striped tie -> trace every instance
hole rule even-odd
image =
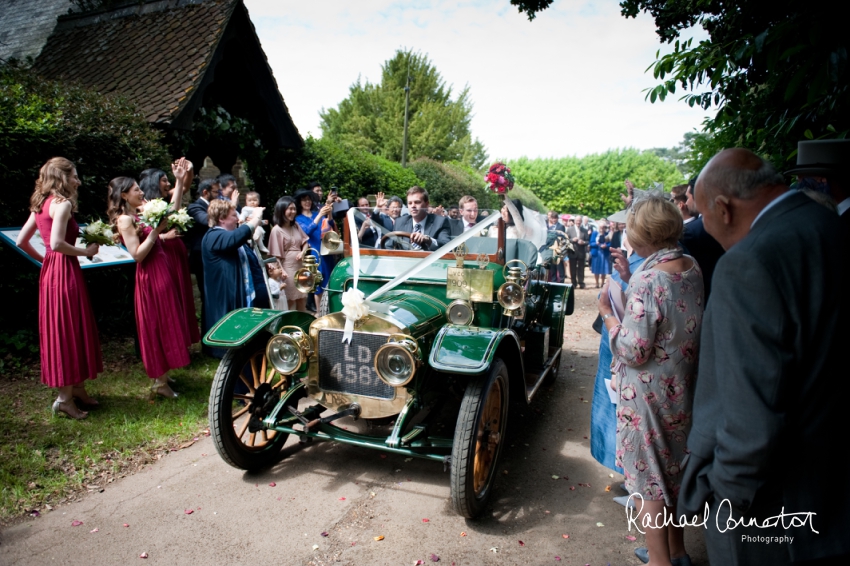
[[[413,227],[413,233],[421,233],[422,231],[422,225],[419,223],[415,223]],[[423,249],[419,245],[412,241],[411,240],[411,245],[412,249],[416,250],[420,250]]]

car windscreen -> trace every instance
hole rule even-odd
[[[352,239],[357,237],[361,253],[367,254],[376,249],[414,251],[426,255],[430,251],[411,245],[410,233],[413,229],[414,223],[408,214],[394,220],[389,216],[377,213],[372,209],[354,209],[355,226],[349,226],[349,233]],[[433,238],[441,245],[470,228],[467,221],[463,218],[454,219],[447,216],[430,215],[421,221],[424,233]],[[498,224],[481,230],[479,234],[467,240],[465,244],[469,253],[495,254],[497,249]],[[491,214],[500,214],[497,210],[480,210],[475,224],[485,220]]]

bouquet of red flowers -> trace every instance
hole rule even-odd
[[[495,162],[489,169],[488,173],[485,178],[489,185],[490,190],[498,194],[503,194],[513,188],[515,179],[506,165],[500,162]]]

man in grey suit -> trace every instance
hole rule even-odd
[[[407,197],[408,215],[400,217],[395,222],[394,231],[411,233],[410,244],[413,249],[421,249],[432,251],[449,242],[451,238],[451,230],[447,218],[442,216],[428,213],[429,199],[428,193],[422,187],[414,186],[408,190]]]
[[[838,217],[832,211],[787,186],[771,165],[746,149],[728,149],[716,155],[699,175],[694,194],[706,229],[726,251],[715,267],[712,296],[704,315],[691,433],[688,438],[689,454],[678,503],[678,513],[702,522],[705,505],[710,509],[705,528],[710,563],[718,566],[849,563],[850,545],[850,491],[842,480],[844,468],[836,465],[841,450],[843,387],[847,369],[840,352],[846,348],[846,295],[842,288],[843,252],[840,245]],[[824,480],[832,469],[837,472],[838,484]],[[737,524],[755,519],[762,528]]]

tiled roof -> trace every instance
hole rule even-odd
[[[136,102],[149,122],[167,124],[176,118],[199,87],[212,60],[219,42],[239,0],[162,0],[142,3],[134,0],[120,3],[110,10],[62,17],[34,65],[34,70],[46,78],[76,81],[85,86],[103,93],[117,92]]]

